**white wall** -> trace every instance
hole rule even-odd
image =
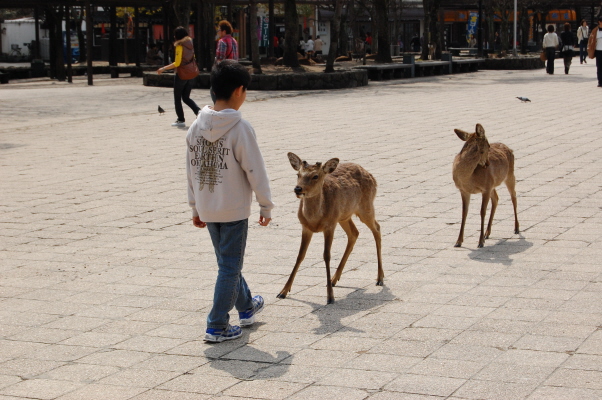
[[[26,19],[8,20],[1,24],[0,25],[0,29],[2,36],[2,47],[1,52],[7,54],[11,54],[11,44],[17,44],[21,49],[21,55],[29,55],[29,49],[23,43],[29,43],[33,40],[35,40],[35,22],[33,18],[24,18]],[[4,33],[4,28],[7,31]]]

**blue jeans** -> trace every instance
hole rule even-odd
[[[579,44],[580,48],[580,60],[581,64],[585,59],[586,61],[587,53],[587,47],[588,41],[586,40],[581,40]]]
[[[174,79],[174,98],[175,110],[179,121],[185,122],[184,112],[182,105],[182,101],[191,108],[196,116],[200,110],[198,106],[190,97],[190,96],[194,82],[194,79],[188,80],[184,80],[180,79],[176,72]]]
[[[207,328],[223,329],[227,327],[229,322],[229,311],[235,307],[239,312],[245,311],[253,307],[251,293],[242,274],[243,261],[248,229],[248,219],[224,223],[207,223],[207,225],[217,258],[218,266],[218,275],[214,293],[213,306],[207,318]]]

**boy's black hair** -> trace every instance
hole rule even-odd
[[[174,32],[174,36],[176,40],[180,40],[188,36],[188,32],[187,31],[184,27],[180,26],[176,28]]]
[[[555,29],[554,30],[554,25],[550,25],[547,27],[547,31],[550,33],[553,33]]]
[[[226,59],[218,63],[213,68],[211,72],[210,79],[211,87],[215,95],[217,100],[229,100],[235,90],[242,85],[245,91],[250,83],[251,77],[246,67],[234,60]]]

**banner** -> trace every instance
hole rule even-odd
[[[478,22],[478,13],[476,12],[469,12],[469,13],[466,38],[468,44],[470,45],[472,37],[476,37]]]
[[[267,47],[269,46],[269,18],[267,17],[263,17],[262,19],[261,32],[261,37],[260,46]]]

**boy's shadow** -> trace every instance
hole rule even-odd
[[[533,243],[526,240],[524,236],[521,233],[518,241],[511,239],[500,239],[497,243],[488,245],[486,240],[484,248],[473,249],[469,255],[468,255],[470,259],[489,263],[497,263],[508,266],[512,264],[513,260],[509,256],[523,252],[533,246]]]
[[[256,322],[252,328],[244,328],[243,335],[240,339],[233,340],[211,345],[204,350],[205,356],[209,360],[209,366],[214,369],[223,371],[236,378],[241,379],[247,379],[256,378],[259,372],[274,365],[282,366],[284,368],[273,369],[269,378],[283,376],[287,371],[290,364],[280,364],[282,360],[292,357],[291,353],[284,351],[277,351],[275,356],[269,353],[248,345],[250,338],[250,333],[254,331],[264,323]]]
[[[334,303],[330,305],[320,304],[304,300],[296,299],[292,297],[287,299],[309,305],[313,308],[312,314],[316,315],[321,324],[313,330],[314,335],[322,335],[337,332],[350,332],[363,333],[363,330],[342,324],[342,320],[363,311],[367,311],[396,299],[387,286],[383,286],[379,292],[366,294],[366,288],[360,288],[341,299],[336,299]],[[345,287],[339,284],[337,287]]]

